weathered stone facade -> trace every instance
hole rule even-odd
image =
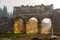
[[[59,22],[60,21],[60,18],[59,17],[60,17],[60,9],[53,9],[53,5],[51,4],[51,5],[44,5],[42,4],[42,5],[29,6],[27,5],[27,6],[24,6],[23,5],[21,7],[14,7],[14,10],[13,10],[13,19],[5,18],[4,16],[3,18],[0,18],[0,33],[13,33],[14,32],[14,29],[16,26],[19,32],[18,33],[27,33],[28,31],[27,30],[29,30],[30,32],[32,31],[30,31],[31,30],[31,27],[32,27],[32,29],[35,29],[33,30],[34,33],[34,30],[36,30],[35,33],[41,33],[41,23],[44,18],[50,18],[52,20],[52,26],[54,28],[54,32],[56,35],[57,33],[60,34],[60,29],[59,29],[60,28],[60,22]],[[33,18],[33,17],[36,18],[36,19],[38,22],[35,21],[31,23],[31,21],[29,21],[30,19]],[[14,24],[16,23],[17,20],[20,20],[17,22],[18,23],[17,26],[15,25],[15,27],[14,27]],[[36,23],[37,25],[35,25]],[[27,27],[29,28],[27,29]],[[33,26],[30,26],[33,25]],[[6,22],[4,23],[4,22]],[[29,24],[27,25],[27,24]],[[34,27],[36,27],[34,28]],[[36,28],[38,28],[36,29]],[[35,26],[34,26],[35,25]],[[29,27],[28,26],[29,26]],[[30,30],[29,29],[30,29]],[[38,30],[38,31],[37,31]]]
[[[27,29],[26,25],[30,18],[35,17],[37,19],[38,23],[37,22],[38,27],[37,25],[38,29],[38,33],[40,33],[41,27],[41,21],[45,18],[50,18],[52,21],[53,23],[52,17],[51,19],[52,15],[51,17],[53,10],[53,4],[49,5],[42,5],[44,4],[40,5],[30,6],[26,5],[28,6],[23,6],[23,5],[20,7],[14,7],[13,16],[13,20],[20,19],[24,20],[23,21],[23,30],[24,32],[22,33],[26,33],[26,27]],[[32,29],[32,28],[31,27],[31,29]]]
[[[0,18],[0,33],[4,34],[5,33],[13,33],[13,20],[7,17],[4,17]]]

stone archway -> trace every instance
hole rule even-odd
[[[52,22],[50,18],[44,18],[41,23],[41,34],[47,34],[51,33],[50,30],[51,32]]]
[[[16,19],[14,22],[14,33],[23,33],[23,20],[21,19]]]
[[[26,23],[26,33],[34,33],[32,34],[38,33],[38,20],[34,17],[30,18]]]

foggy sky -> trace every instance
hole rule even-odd
[[[29,5],[41,5],[42,4],[47,5],[54,4],[53,7],[54,5],[54,9],[59,8],[60,8],[60,0],[0,0],[0,8],[3,8],[4,5],[7,6],[8,11],[11,12],[12,11],[13,13],[13,7],[15,6],[17,6],[26,5],[24,6]]]

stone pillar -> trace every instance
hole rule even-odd
[[[38,34],[40,34],[41,27],[40,26],[40,19],[38,17]]]
[[[26,19],[24,17],[23,28],[23,32],[25,35],[26,31]]]

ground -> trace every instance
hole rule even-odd
[[[3,34],[1,35],[0,33],[0,40],[31,40],[35,37],[40,36],[37,34],[32,35],[34,34],[17,34],[19,35],[15,34]],[[57,36],[57,40],[60,40],[60,36]],[[45,39],[44,38],[44,40],[45,40]]]

